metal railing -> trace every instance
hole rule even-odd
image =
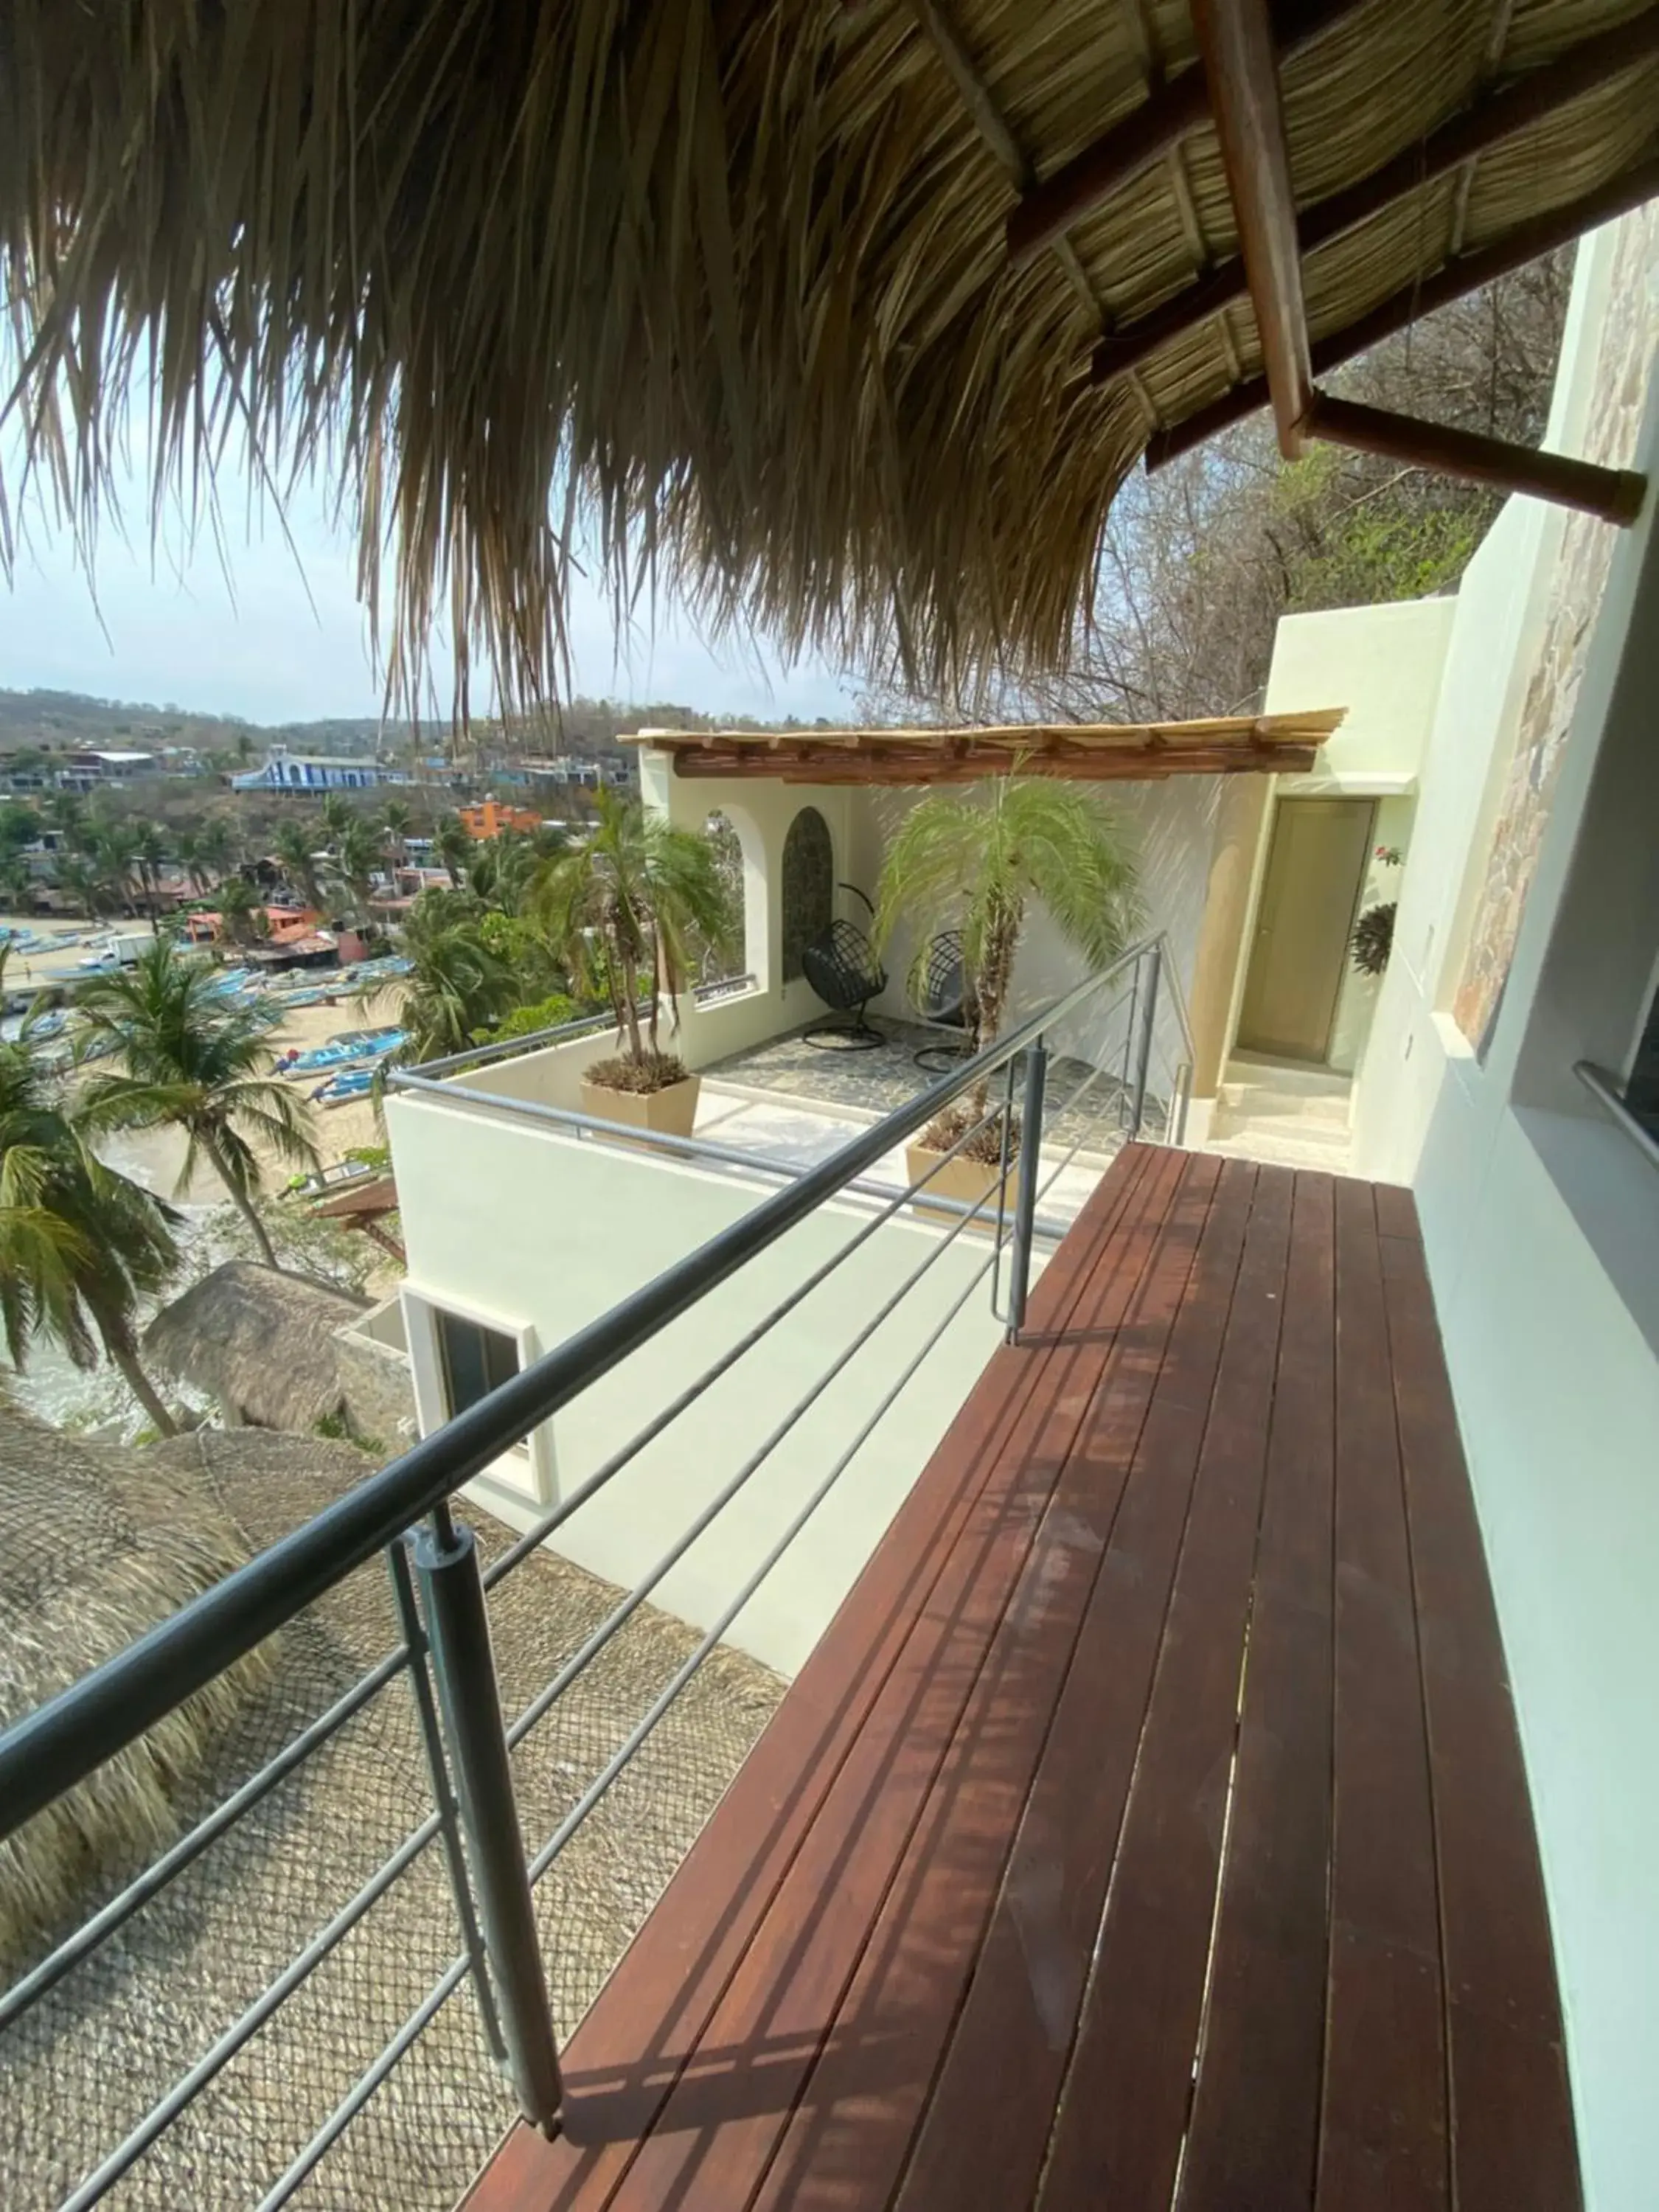
[[[798,1174],[720,1233],[0,1735],[0,1840],[82,1784],[206,1686],[383,1552],[392,1576],[401,1642],[0,1996],[1,2037],[400,1679],[409,1680],[424,1747],[434,1808],[148,2108],[61,2202],[68,2209],[94,2204],[153,2149],[206,2089],[434,1844],[440,1845],[457,1915],[457,1954],[259,2198],[262,2212],[276,2212],[313,2172],[462,1984],[473,1983],[484,2034],[522,2112],[534,2124],[550,2128],[561,2098],[552,2008],[531,1893],[819,1509],[989,1276],[994,1308],[1016,1339],[1023,1323],[1042,1198],[1085,1148],[1081,1107],[1104,1086],[1099,1110],[1127,1135],[1146,1134],[1160,1059],[1169,1068],[1159,1134],[1178,1140],[1191,1045],[1162,938],[1139,945],[911,1100],[853,1137],[830,1161]],[[927,1187],[988,1128],[999,1133],[983,1194],[958,1204],[892,1290],[572,1655],[510,1721],[503,1714],[489,1635],[488,1595],[918,1197],[930,1211],[945,1206]],[[971,1227],[992,1231],[939,1318],[623,1737],[534,1851],[526,1851],[509,1759]],[[870,1169],[957,1106],[962,1126],[922,1176],[850,1217],[851,1234],[487,1567],[450,1509],[453,1494],[825,1203],[866,1185]],[[1070,1056],[1084,1072],[1056,1109],[1051,1072]],[[1168,1009],[1185,1059],[1164,1054],[1158,1036],[1159,1008]],[[1045,1131],[1074,1132],[1058,1160],[1042,1152]],[[1066,1055],[1063,1046],[1091,1028],[1087,1056]],[[1004,1204],[1010,1173],[1018,1178],[1012,1222]],[[995,1305],[1005,1261],[1008,1271],[1006,1314]]]

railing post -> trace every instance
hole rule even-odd
[[[561,2085],[556,2046],[536,1928],[490,1644],[487,1612],[472,1531],[453,1523],[444,1505],[416,1538],[415,1556],[424,1601],[428,1640],[510,2076],[525,2118],[547,2132],[560,2109]]]
[[[1008,1341],[1015,1341],[1024,1322],[1032,1248],[1048,1055],[1045,1042],[1040,1035],[1029,1049],[1025,1067],[1018,1170],[1017,1199],[1012,1243]]]
[[[1150,973],[1146,994],[1146,1011],[1139,1049],[1135,1064],[1129,1133],[1132,1139],[1139,1139],[1142,1131],[1150,1063],[1157,1011],[1162,957],[1161,943],[1154,941],[1149,953]]]
[[[386,1557],[408,1656],[410,1685],[427,1757],[434,1802],[442,1826],[441,1838],[458,1918],[472,1970],[479,2009],[493,2057],[497,2067],[506,2067],[507,2053],[487,1966],[487,1955],[471,1893],[459,1815],[444,1749],[442,1729],[432,1687],[427,1637],[418,1607],[409,1557],[410,1539],[405,1535],[388,1546]]]

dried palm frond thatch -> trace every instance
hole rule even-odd
[[[234,1261],[222,1264],[158,1314],[144,1333],[145,1353],[164,1370],[216,1398],[235,1418],[272,1429],[309,1431],[321,1419],[341,1412],[347,1395],[338,1362],[334,1333],[364,1312],[361,1303],[334,1289],[252,1262]]]
[[[14,1723],[124,1648],[245,1560],[248,1551],[206,1486],[155,1465],[140,1451],[75,1440],[0,1403],[0,1513],[9,1534],[0,1551],[0,1727]],[[219,1677],[0,1844],[0,1958],[23,1946],[69,1904],[83,1881],[107,1860],[138,1860],[171,1837],[174,1795],[270,1671],[270,1644]]]
[[[782,641],[860,659],[898,643],[929,679],[974,659],[1062,659],[1092,580],[1103,511],[1146,441],[1255,374],[1261,355],[1249,307],[1237,302],[1162,344],[1133,374],[1091,382],[1092,347],[1237,251],[1237,229],[1210,126],[1079,216],[1061,244],[1016,267],[1002,229],[1021,188],[1057,169],[1195,55],[1188,9],[1103,7],[1095,0],[554,0],[125,1],[91,12],[54,0],[0,0],[0,215],[20,413],[33,465],[90,533],[129,397],[147,410],[157,475],[197,489],[198,466],[244,443],[274,478],[322,468],[357,516],[362,588],[378,617],[388,558],[393,683],[414,678],[434,618],[448,621],[464,698],[471,643],[518,690],[545,691],[559,673],[563,594],[579,517],[591,525],[619,611],[665,577],[711,623],[748,617]],[[1495,20],[1490,0],[1366,0],[1283,68],[1291,172],[1303,205],[1362,179],[1510,73],[1540,70],[1639,1],[1547,0]],[[1309,258],[1307,310],[1316,336],[1632,167],[1653,146],[1655,64],[1644,60],[1453,176],[1437,175]]]

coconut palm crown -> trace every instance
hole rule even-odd
[[[188,1139],[179,1188],[184,1189],[204,1159],[214,1168],[245,1220],[266,1264],[276,1266],[275,1251],[253,1202],[261,1178],[252,1139],[262,1139],[280,1159],[298,1168],[315,1169],[319,1158],[307,1131],[304,1102],[272,1075],[269,1032],[282,1017],[276,1006],[240,1005],[216,996],[213,973],[185,959],[163,939],[127,969],[98,977],[83,987],[78,1002],[83,1018],[82,1052],[108,1047],[120,1072],[92,1075],[84,1091],[83,1118],[91,1128],[173,1126]]]
[[[172,1433],[174,1423],[137,1360],[137,1310],[140,1297],[163,1286],[179,1261],[168,1210],[142,1188],[101,1163],[64,1111],[52,1081],[25,1042],[0,1046],[0,1329],[7,1358],[21,1371],[35,1338],[52,1338],[82,1368],[93,1365],[101,1345],[162,1433]]]
[[[975,1051],[993,1044],[1002,1028],[1025,911],[1033,897],[1046,906],[1062,937],[1095,968],[1108,966],[1128,942],[1139,920],[1136,866],[1120,823],[1081,787],[1048,777],[1023,775],[1018,770],[978,790],[931,790],[905,817],[887,849],[878,893],[874,942],[884,946],[902,915],[918,928],[923,950],[936,933],[952,928],[961,931],[964,969],[973,988]]]
[[[663,1064],[665,1081],[676,1079],[679,1065],[665,1060],[659,1043],[659,1006],[665,996],[678,1025],[678,998],[691,972],[694,940],[720,941],[731,933],[733,917],[709,840],[647,811],[641,799],[600,791],[594,832],[589,840],[546,863],[526,901],[559,951],[579,993],[611,1002],[626,1060],[636,1070]]]

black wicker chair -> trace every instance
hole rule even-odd
[[[811,988],[836,1015],[851,1014],[851,1021],[830,1020],[816,1024],[803,1032],[807,1042],[827,1048],[870,1049],[886,1042],[865,1018],[867,1003],[886,988],[888,978],[865,933],[851,922],[836,918],[827,929],[801,949],[802,972]],[[854,891],[869,907],[869,901],[854,886],[844,884],[840,888]]]
[[[961,933],[951,929],[937,934],[929,943],[911,974],[911,1000],[921,1019],[930,1026],[959,1031],[957,1039],[924,1046],[914,1054],[915,1065],[931,1073],[941,1073],[971,1054],[975,1007],[963,958]]]

